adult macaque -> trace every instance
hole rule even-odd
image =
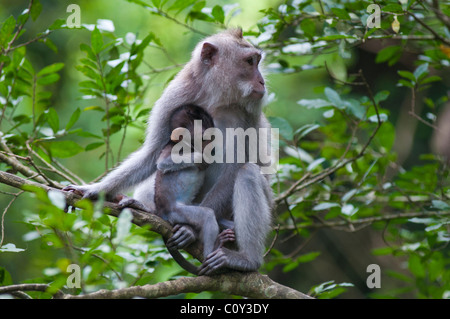
[[[134,197],[141,202],[151,205],[154,197],[154,177],[150,178],[156,169],[158,158],[170,135],[170,116],[175,107],[186,103],[199,105],[211,115],[214,121],[214,126],[222,131],[224,137],[227,128],[257,129],[270,127],[262,112],[262,101],[266,92],[264,79],[259,70],[261,51],[245,40],[240,29],[233,29],[211,36],[200,42],[194,50],[191,59],[168,86],[151,111],[144,145],[98,183],[81,186],[71,186],[67,189],[82,192],[86,198],[94,198],[101,192],[105,192],[107,197],[112,198],[120,192],[138,185]],[[227,141],[225,137],[223,151],[223,162],[215,162],[209,165],[205,173],[205,181],[195,201],[199,206],[213,209],[217,220],[233,220],[237,246],[237,250],[221,247],[212,252],[204,261],[200,274],[212,274],[224,269],[247,271],[257,270],[261,264],[267,234],[270,229],[272,200],[272,193],[267,177],[261,174],[261,164],[246,162],[225,163]],[[256,148],[266,150],[270,145],[260,143]],[[249,157],[249,147],[245,144],[245,156]],[[236,154],[237,145],[234,150]]]

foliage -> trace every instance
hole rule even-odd
[[[319,229],[339,229],[353,232],[370,225],[387,245],[373,249],[374,256],[388,255],[406,261],[407,269],[389,272],[390,277],[401,282],[400,289],[373,293],[371,297],[395,297],[446,298],[450,296],[449,243],[450,212],[448,166],[445,158],[427,153],[420,154],[420,162],[410,167],[402,167],[393,175],[391,169],[398,159],[393,151],[396,131],[388,101],[392,95],[411,94],[410,116],[415,117],[427,129],[440,131],[435,120],[442,104],[446,102],[445,90],[438,91],[441,96],[425,98],[426,118],[416,112],[417,96],[438,84],[446,88],[444,76],[450,65],[450,7],[435,1],[378,1],[381,11],[381,28],[370,27],[368,7],[374,1],[330,1],[294,0],[262,10],[263,17],[254,27],[243,31],[247,38],[266,52],[265,62],[268,73],[290,75],[324,69],[331,81],[314,89],[314,98],[302,98],[297,103],[296,110],[318,112],[317,121],[296,127],[287,117],[269,116],[271,124],[280,129],[281,142],[280,166],[273,185],[277,203],[274,237],[263,271],[268,273],[278,267],[283,272],[290,272],[321,257],[321,251],[304,252],[303,243],[287,254],[280,238],[294,235],[299,242],[307,243]],[[113,21],[103,19],[72,29],[59,19],[42,32],[30,36],[25,28],[39,19],[42,9],[40,2],[35,0],[19,15],[6,17],[0,28],[1,169],[59,188],[70,183],[83,183],[82,179],[62,164],[73,158],[80,160],[97,156],[106,171],[123,158],[124,144],[131,128],[144,129],[150,106],[145,101],[155,75],[168,74],[166,80],[170,80],[180,66],[169,55],[162,35],[130,33],[120,36],[116,34]],[[34,207],[23,214],[22,221],[30,230],[22,236],[26,242],[39,241],[42,250],[51,250],[55,254],[52,266],[43,268],[41,276],[29,280],[52,284],[49,292],[32,296],[47,297],[60,289],[67,289],[68,264],[78,264],[82,270],[82,286],[74,294],[160,282],[185,273],[170,259],[160,237],[131,223],[130,215],[125,210],[118,219],[104,214],[103,201],[81,201],[80,207],[67,212],[66,202],[59,194],[32,188],[24,190],[35,195]],[[78,47],[83,54],[76,67],[84,79],[78,83],[80,100],[90,103],[86,108],[73,107],[65,120],[54,103],[65,62],[56,62],[37,69],[29,57],[29,47],[39,41],[58,54],[58,48],[49,35],[64,32],[87,32],[90,38]],[[239,11],[238,4],[208,6],[208,1],[164,1],[126,0],[120,6],[138,6],[153,16],[175,23],[188,31],[202,36],[229,26]],[[398,67],[397,87],[376,91],[367,80],[372,76],[359,70],[352,74],[349,69],[356,50],[367,42],[388,39],[390,44],[376,51],[373,63]],[[309,293],[320,298],[334,298],[351,288],[352,284],[331,281],[316,284]],[[5,228],[0,243],[0,254],[26,254],[26,250],[4,240]],[[156,67],[148,53],[149,47],[162,52],[170,65]],[[416,51],[412,70],[403,69],[399,61],[405,52]],[[101,133],[79,120],[100,113]],[[13,283],[6,265],[0,265],[0,286]],[[13,193],[1,191],[12,198],[2,213],[4,217],[11,205],[23,192]],[[29,165],[31,173],[16,163]]]

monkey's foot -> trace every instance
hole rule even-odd
[[[124,208],[132,208],[140,210],[147,212],[152,213],[150,209],[139,201],[133,198],[121,194],[116,196],[115,200],[118,201],[118,205],[123,209]]]
[[[207,256],[200,268],[199,275],[209,275],[216,274],[224,270],[224,269],[227,265],[228,259],[228,257],[223,248],[219,248]]]
[[[225,243],[230,242],[235,242],[235,232],[231,229],[225,229],[219,234],[217,239],[218,241],[218,246],[219,248],[224,246]]]
[[[168,248],[181,249],[183,249],[188,246],[195,241],[195,235],[191,227],[183,225],[178,225],[178,224],[173,227],[173,234],[168,240],[166,244]]]

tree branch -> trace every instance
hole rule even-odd
[[[387,214],[379,216],[370,217],[357,219],[358,220],[343,220],[327,222],[328,221],[322,221],[319,223],[315,223],[295,226],[293,225],[284,226],[280,226],[280,230],[292,230],[296,228],[294,227],[305,229],[334,228],[341,227],[349,227],[353,231],[353,226],[358,226],[369,225],[375,222],[382,221],[387,221],[399,219],[422,218],[426,218],[438,216],[450,216],[450,211],[428,211],[426,212],[412,212],[393,214]]]
[[[163,282],[152,285],[136,286],[114,290],[100,290],[96,292],[84,295],[64,295],[63,298],[68,299],[124,299],[136,297],[151,298],[165,297],[182,293],[198,293],[204,291],[220,291],[228,294],[244,296],[251,298],[266,299],[312,299],[312,297],[277,283],[272,280],[267,276],[254,272],[248,273],[232,272],[226,274],[215,276],[183,277],[175,280]]]
[[[65,192],[50,186],[27,180],[18,176],[6,172],[0,171],[0,183],[8,185],[17,188],[22,189],[26,186],[33,186],[44,190],[47,192],[51,190],[61,192],[65,197],[67,205],[76,207],[80,207],[77,203],[81,200],[80,196],[71,192]],[[129,208],[133,216],[133,223],[139,226],[145,226],[149,227],[149,230],[160,234],[163,238],[167,239],[172,236],[172,227],[165,221],[156,215],[139,210]],[[116,204],[111,202],[105,202],[104,205],[106,214],[113,216],[118,217],[123,209]],[[185,250],[196,258],[198,258],[203,255],[200,249],[194,245],[191,245]]]
[[[432,0],[432,6],[431,8],[434,13],[435,13],[436,17],[450,29],[450,17],[443,13],[441,9],[440,8],[439,1],[437,0]]]
[[[415,15],[414,13],[409,11],[408,14],[413,17],[415,21],[419,23],[421,25],[431,33],[432,33],[435,38],[445,44],[449,46],[450,46],[450,41],[439,35],[434,29],[429,26]]]
[[[268,277],[255,272],[249,273],[232,272],[216,276],[183,277],[172,281],[162,282],[154,285],[136,286],[114,290],[100,290],[96,292],[84,295],[73,295],[65,294],[61,298],[77,299],[95,298],[99,299],[108,298],[131,298],[136,297],[155,298],[189,292],[216,291],[253,298],[298,298],[303,299],[312,298],[307,295],[273,281]],[[77,202],[82,198],[71,192],[65,192],[47,185],[43,185],[0,170],[0,183],[28,191],[25,186],[35,186],[47,192],[51,190],[61,192],[65,197],[68,205],[77,207]],[[136,209],[130,209],[133,216],[132,222],[139,226],[149,226],[149,230],[157,233],[167,240],[172,234],[172,226],[154,214],[147,213]],[[31,290],[46,291],[48,285],[17,285],[0,287],[0,293],[8,293],[16,291]],[[119,216],[121,209],[117,204],[105,201],[106,213],[113,216]],[[190,245],[186,250],[197,259],[202,253],[198,246]],[[61,297],[58,293],[55,298]]]

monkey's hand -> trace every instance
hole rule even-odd
[[[166,244],[168,248],[177,249],[183,249],[188,246],[195,241],[195,236],[194,232],[191,227],[190,227],[186,225],[180,225],[178,224],[173,227],[173,235],[167,240]]]
[[[83,197],[83,198],[96,199],[98,198],[98,192],[93,190],[92,189],[89,185],[80,186],[78,185],[70,185],[65,187],[61,190],[71,192]]]
[[[235,232],[231,229],[225,229],[219,234],[217,239],[219,248],[223,247],[227,242],[235,242]]]

